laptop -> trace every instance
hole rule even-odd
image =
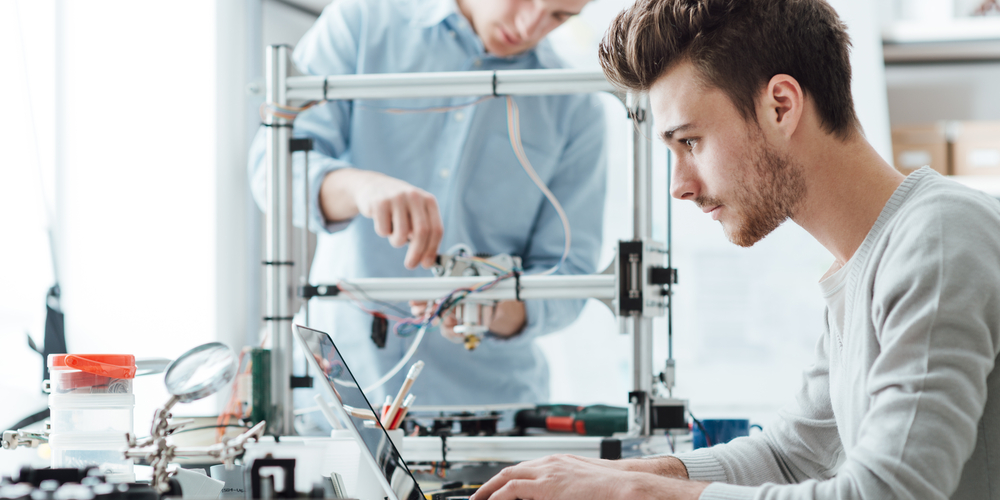
[[[366,427],[364,419],[352,416],[345,410],[344,405],[362,409],[369,408],[377,415],[345,361],[328,334],[302,325],[293,325],[292,329],[303,350],[311,372],[324,377],[327,383],[318,382],[317,384],[334,413],[345,425],[346,429],[353,434],[360,447],[363,460],[380,473],[375,474],[389,500],[424,500],[425,496],[386,432],[380,425]]]

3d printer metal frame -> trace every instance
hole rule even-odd
[[[613,302],[612,309],[620,319],[622,332],[631,334],[633,341],[633,361],[629,432],[633,436],[649,436],[659,415],[683,414],[685,402],[660,398],[653,390],[655,380],[664,381],[669,392],[672,388],[672,353],[667,361],[667,374],[654,378],[652,363],[653,316],[668,315],[668,343],[672,343],[670,320],[670,298],[677,274],[670,267],[669,220],[666,246],[652,240],[652,123],[647,96],[618,93],[599,70],[517,70],[289,77],[289,46],[272,44],[266,51],[266,103],[286,107],[293,101],[474,96],[539,95],[610,92],[622,101],[632,122],[632,170],[633,240],[621,243],[612,274],[573,276],[521,276],[517,282],[507,281],[478,296],[483,299],[593,298]],[[264,319],[272,340],[272,400],[276,407],[271,430],[282,435],[292,434],[292,318],[299,304],[307,310],[310,297],[344,298],[335,285],[310,285],[307,280],[309,263],[303,253],[298,264],[292,255],[292,151],[305,149],[292,140],[292,121],[270,114],[265,120],[267,149],[266,154],[265,260],[266,310]],[[414,300],[438,298],[456,287],[480,282],[482,278],[438,278],[372,279],[351,281],[369,297],[380,300]],[[298,271],[302,294],[296,298],[293,271]]]

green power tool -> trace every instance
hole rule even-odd
[[[581,406],[561,404],[562,405],[539,405],[535,409],[518,411],[515,415],[515,425],[523,429],[532,428],[541,428],[553,432],[569,432],[589,436],[611,436],[614,432],[627,432],[627,424],[628,412],[627,408],[604,405]]]

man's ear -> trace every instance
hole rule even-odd
[[[776,131],[781,135],[788,138],[792,136],[801,122],[805,104],[805,96],[801,87],[795,78],[785,74],[779,74],[772,77],[765,89],[761,102],[761,107],[764,115],[761,119],[761,124]]]

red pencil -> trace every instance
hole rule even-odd
[[[411,394],[407,396],[396,415],[388,430],[393,430],[397,429],[401,426],[403,419],[408,411],[413,402],[415,395]]]

